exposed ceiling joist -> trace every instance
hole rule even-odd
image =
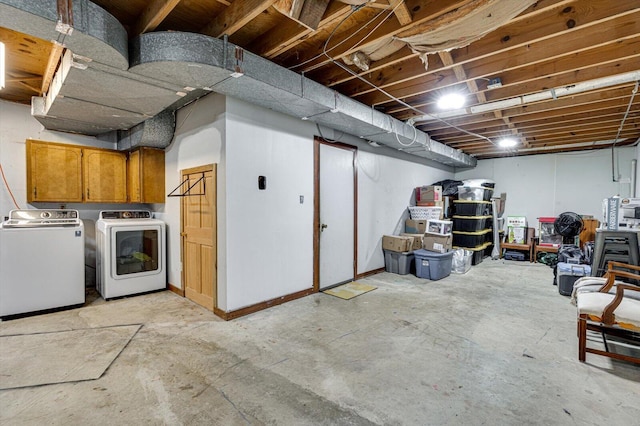
[[[277,0],[243,0],[241,1],[235,1],[221,14],[217,16],[208,24],[200,30],[200,33],[214,37],[220,37],[225,34],[229,36],[233,34],[265,10],[274,4]]]
[[[155,30],[162,22],[180,2],[182,0],[152,0],[146,7],[136,23],[133,32],[134,35],[140,34]]]

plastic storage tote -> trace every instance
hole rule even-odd
[[[385,271],[402,275],[406,275],[410,273],[412,264],[414,260],[414,252],[403,252],[403,253],[384,250],[385,260]]]
[[[453,221],[453,227],[454,231],[475,232],[483,230],[491,227],[492,223],[492,216],[471,216],[455,215],[452,217]]]
[[[492,207],[490,201],[459,200],[458,200],[453,200],[454,208],[455,215],[464,216],[481,216],[490,215]]]
[[[439,280],[448,276],[451,274],[452,265],[453,251],[442,253],[438,253],[421,249],[413,252],[415,257],[416,271],[416,277],[432,280]]]
[[[471,232],[453,231],[453,246],[457,246],[466,248],[470,248],[479,246],[491,240],[493,235],[491,229],[484,229],[484,230],[475,232]]]
[[[490,201],[491,197],[493,193],[493,189],[480,186],[479,187],[467,186],[458,186],[458,196],[460,200],[485,201]]]
[[[558,290],[561,295],[570,296],[573,291],[573,287],[576,280],[583,276],[591,276],[591,266],[584,264],[574,264],[563,262],[557,263],[557,276]]]

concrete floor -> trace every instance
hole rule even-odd
[[[543,425],[638,425],[640,417],[640,367],[589,354],[584,365],[577,361],[575,308],[552,286],[552,270],[545,265],[487,259],[464,275],[455,275],[437,282],[384,273],[360,281],[379,288],[349,301],[320,293],[226,323],[187,300],[167,291],[107,302],[97,299],[83,308],[1,322],[1,336],[143,323],[139,331],[101,377],[95,380],[0,391],[0,423],[4,425],[61,424],[69,425],[106,424],[230,425],[261,424],[288,425],[439,425],[522,424]]]

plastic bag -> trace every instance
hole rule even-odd
[[[458,273],[463,274],[469,271],[471,267],[472,262],[472,258],[473,252],[468,250],[461,249],[453,250],[452,263],[452,273]]]

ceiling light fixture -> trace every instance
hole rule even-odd
[[[4,88],[5,86],[5,47],[4,43],[0,42],[0,90]]]
[[[504,148],[508,148],[516,146],[518,142],[517,141],[515,138],[503,138],[498,142],[500,146]]]
[[[437,104],[438,108],[447,110],[454,109],[459,109],[463,107],[467,99],[462,95],[458,93],[449,93],[442,96],[438,99]]]

